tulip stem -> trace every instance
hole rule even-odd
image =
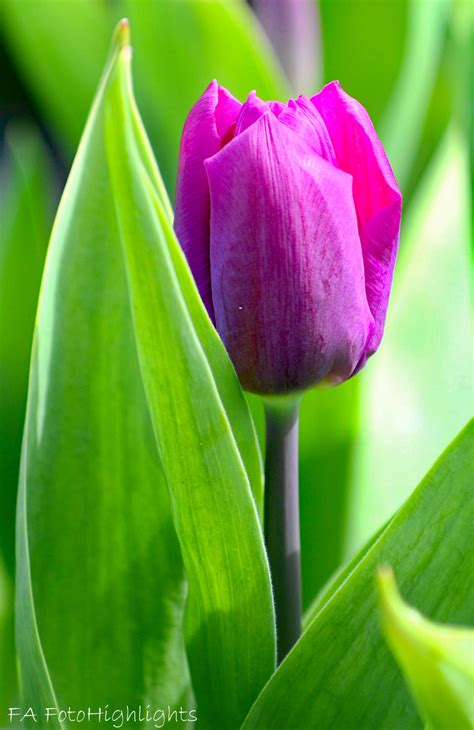
[[[301,616],[302,612],[301,591],[298,466],[298,426],[300,397],[264,399],[266,423],[265,486],[265,498],[264,531],[272,578],[275,606],[277,634],[277,656],[278,664],[282,661],[301,635]]]

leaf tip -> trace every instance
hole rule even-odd
[[[378,566],[376,574],[377,583],[380,593],[384,593],[388,590],[389,591],[397,590],[396,585],[394,574],[392,568],[387,564],[382,564]]]
[[[115,44],[118,50],[121,50],[130,46],[130,31],[129,22],[127,18],[122,18],[118,23],[115,30],[114,38]]]
[[[377,567],[376,578],[380,605],[384,619],[387,620],[388,616],[392,616],[398,607],[402,604],[402,600],[398,588],[392,568],[386,564],[382,564]]]

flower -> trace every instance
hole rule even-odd
[[[366,110],[334,81],[310,98],[302,96],[285,104],[276,101],[262,102],[253,91],[243,105],[214,80],[193,106],[185,124],[181,141],[174,226],[205,306],[222,339],[244,388],[263,395],[301,391],[322,381],[341,383],[359,370],[381,343],[398,245],[402,198],[381,143]]]

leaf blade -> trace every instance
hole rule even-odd
[[[182,636],[182,619],[186,588],[180,553],[171,518],[164,476],[157,455],[138,366],[125,273],[116,226],[103,140],[103,100],[116,52],[111,52],[54,225],[41,292],[30,381],[18,518],[19,578],[17,586],[17,639],[25,702],[36,699],[45,684],[34,668],[42,657],[59,705],[101,706],[105,696],[110,704],[135,706],[149,702],[161,706],[191,703],[187,665]],[[100,728],[99,719],[88,724]]]
[[[134,138],[130,102],[129,52],[122,52],[110,101],[106,129],[109,163],[114,185],[116,206],[126,263],[140,363],[157,442],[168,483],[176,530],[179,537],[189,583],[189,601],[187,615],[188,651],[200,718],[210,727],[237,728],[257,693],[274,668],[275,656],[274,616],[269,573],[260,526],[246,471],[210,366],[187,307],[174,266],[178,249],[163,207]],[[216,338],[208,319],[206,337],[211,347]]]
[[[442,730],[451,727],[461,730],[470,730],[474,725],[474,630],[442,624],[436,624],[427,620],[402,600],[398,591],[393,573],[387,566],[381,566],[377,574],[382,623],[386,639],[401,668],[423,718],[430,730]]]
[[[472,449],[474,442],[474,423],[470,422],[445,452],[361,561],[345,579],[316,616],[298,643],[270,680],[256,702],[243,725],[244,730],[272,728],[282,716],[289,725],[354,728],[367,727],[419,729],[420,721],[393,660],[385,647],[378,623],[374,577],[376,565],[386,562],[393,565],[410,600],[441,621],[468,623],[473,621],[474,587],[470,578],[473,563],[472,528],[474,521],[474,499],[472,493]]]

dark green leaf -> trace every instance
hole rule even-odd
[[[33,128],[19,125],[8,128],[6,138],[6,156],[1,170],[3,193],[0,197],[0,336],[0,469],[1,477],[0,550],[11,575],[14,568],[14,522],[22,435],[25,410],[31,345],[38,294],[52,217],[52,178],[46,153],[37,132]]]

